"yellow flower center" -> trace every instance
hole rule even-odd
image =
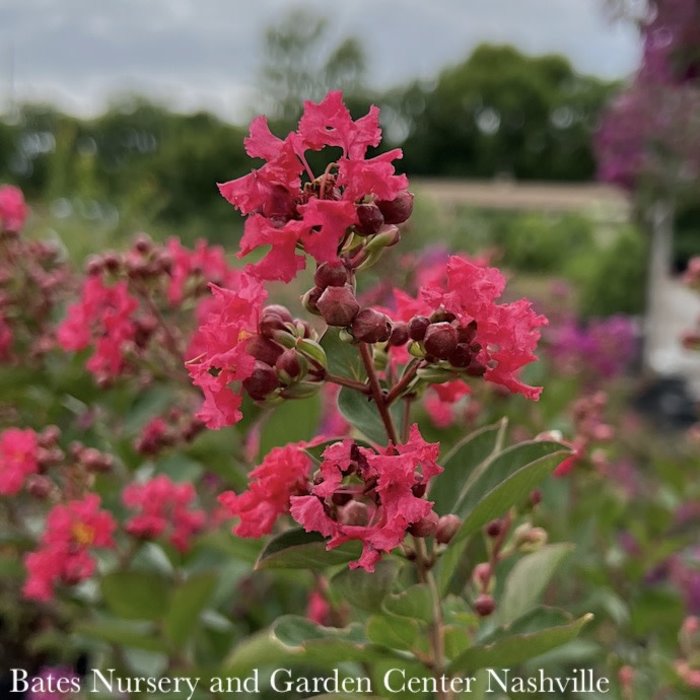
[[[72,530],[73,537],[78,544],[85,547],[90,545],[94,541],[95,533],[94,528],[84,523],[79,522],[74,524]]]

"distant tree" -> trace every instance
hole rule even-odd
[[[407,157],[405,165],[410,172],[456,176],[487,177],[504,174],[520,178],[577,180],[590,179],[595,169],[590,140],[599,113],[612,90],[612,85],[598,79],[577,74],[565,58],[553,55],[530,57],[509,46],[480,45],[464,63],[443,70],[434,84],[425,87],[415,82],[390,96],[404,140]]]
[[[299,118],[302,100],[306,99],[319,100],[331,89],[341,89],[350,98],[363,93],[366,68],[365,53],[358,39],[354,37],[346,37],[334,46],[328,34],[328,20],[307,9],[292,9],[278,23],[265,30],[263,52],[264,62],[260,70],[260,98],[266,112],[272,119],[290,126]]]

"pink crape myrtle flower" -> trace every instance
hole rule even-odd
[[[240,521],[233,531],[237,535],[243,537],[260,537],[271,532],[278,518],[289,511],[290,499],[293,494],[307,493],[312,461],[305,449],[310,443],[299,442],[280,447],[274,448],[266,455],[261,464],[249,473],[249,489],[239,495],[231,491],[220,494],[219,501],[227,510],[231,516],[239,517]]]
[[[524,299],[504,304],[496,302],[505,289],[505,278],[498,269],[481,265],[461,256],[451,256],[447,262],[443,279],[436,278],[422,287],[415,298],[400,290],[395,290],[396,310],[394,314],[399,320],[408,321],[416,315],[430,317],[434,312],[443,311],[455,317],[452,323],[469,332],[469,347],[475,352],[474,361],[487,381],[503,386],[511,392],[523,394],[527,398],[537,400],[542,388],[526,385],[516,375],[527,364],[537,359],[534,351],[540,338],[540,328],[548,323],[546,317],[535,313],[530,302]]]
[[[95,350],[87,363],[87,369],[99,379],[116,377],[123,371],[125,363],[125,353],[132,343],[138,329],[134,320],[134,313],[138,307],[138,301],[130,295],[126,282],[119,282],[112,286],[107,286],[98,275],[90,275],[85,281],[80,300],[69,307],[67,316],[59,326],[57,332],[58,343],[64,349],[70,351],[79,351],[93,344]]]
[[[434,384],[430,386],[424,401],[425,408],[431,420],[436,427],[442,428],[446,428],[455,423],[456,418],[455,411],[455,405],[467,396],[471,395],[471,389],[466,383],[460,380],[456,380],[440,384]]]
[[[379,111],[375,106],[362,118],[354,121],[343,103],[341,91],[330,92],[319,104],[307,101],[297,130],[282,140],[272,134],[266,118],[261,116],[254,119],[244,145],[249,156],[267,161],[263,166],[242,177],[219,185],[222,196],[248,218],[241,243],[241,257],[262,246],[270,246],[269,253],[252,268],[261,279],[290,281],[305,264],[305,257],[298,252],[302,249],[320,263],[336,260],[348,228],[358,222],[356,204],[367,197],[389,202],[407,189],[407,177],[395,174],[393,160],[403,157],[399,148],[369,159],[365,158],[367,149],[380,143]],[[304,154],[309,150],[318,151],[326,147],[341,148],[341,154],[335,164],[335,173],[331,167],[318,179],[311,172]],[[304,174],[309,178],[302,182]]]
[[[10,185],[4,185],[0,187],[0,231],[3,230],[14,233],[19,232],[23,227],[27,218],[28,210],[22,191],[18,188]]]
[[[361,567],[371,573],[383,553],[390,552],[401,544],[409,527],[424,520],[432,514],[432,503],[422,497],[429,480],[441,472],[442,468],[436,462],[439,452],[439,444],[425,442],[414,424],[408,442],[395,446],[391,445],[378,451],[358,446],[351,440],[333,444],[324,451],[319,475],[307,495],[291,496],[291,515],[307,532],[316,531],[329,538],[326,548],[331,549],[354,539],[363,543],[361,558],[350,564],[351,568]]]
[[[204,402],[196,416],[210,429],[217,429],[237,422],[243,417],[240,408],[242,400],[241,392],[230,388],[231,383],[240,383],[252,375],[256,360],[247,350],[249,340],[257,335],[261,310],[267,295],[261,283],[246,271],[239,275],[235,288],[229,289],[210,285],[214,297],[207,306],[203,321],[195,333],[188,352],[187,368],[194,384],[200,388],[204,395]]]
[[[168,300],[174,306],[181,303],[185,294],[187,285],[193,276],[197,275],[201,278],[199,283],[206,281],[222,286],[226,286],[232,281],[234,272],[227,262],[223,248],[219,246],[212,246],[203,240],[198,240],[193,251],[185,248],[178,239],[173,237],[168,240],[166,247],[172,261],[169,285],[167,291]]]
[[[47,602],[53,597],[54,587],[60,583],[74,585],[92,576],[95,569],[95,562],[88,551],[93,548],[112,548],[114,544],[112,536],[116,528],[116,522],[110,513],[101,509],[99,497],[95,494],[89,494],[81,500],[75,500],[54,506],[47,516],[46,525],[38,550],[26,555],[24,561],[29,575],[23,589],[24,597]]]
[[[145,539],[155,539],[165,535],[174,547],[183,552],[189,549],[192,536],[200,532],[206,524],[206,515],[203,511],[191,508],[197,496],[194,487],[191,483],[175,483],[165,475],[158,475],[149,481],[141,484],[134,483],[127,486],[124,490],[122,496],[123,503],[129,508],[138,512],[125,523],[125,530],[135,537]]]
[[[0,495],[12,495],[18,493],[22,488],[28,476],[37,472],[39,467],[38,454],[39,445],[37,433],[30,429],[9,428],[0,433]]]

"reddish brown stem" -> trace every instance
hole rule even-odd
[[[390,441],[397,445],[399,441],[395,425],[389,412],[385,397],[377,376],[369,347],[366,343],[359,343],[359,351],[369,379],[369,387]]]

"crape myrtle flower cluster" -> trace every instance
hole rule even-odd
[[[283,306],[265,307],[264,280],[290,280],[305,264],[305,252],[317,261],[313,287],[304,295],[304,308],[322,317],[329,326],[340,328],[347,342],[380,346],[400,364],[414,356],[404,389],[420,370],[431,369],[435,381],[478,376],[535,400],[540,390],[522,383],[516,376],[521,367],[535,359],[533,352],[546,319],[533,312],[530,302],[497,303],[506,283],[500,272],[459,256],[450,257],[440,274],[420,288],[416,299],[396,289],[394,309],[360,305],[356,292],[356,273],[375,261],[385,248],[400,240],[398,225],[410,218],[413,196],[406,190],[407,178],[395,174],[392,161],[402,156],[399,149],[366,160],[367,147],[378,145],[381,135],[376,107],[358,121],[353,121],[338,92],[333,92],[318,104],[307,102],[298,129],[283,140],[271,135],[264,116],[254,120],[245,144],[248,153],[267,162],[246,176],[219,186],[222,194],[247,217],[240,255],[265,244],[271,248],[262,260],[245,268],[235,288],[214,287],[214,308],[196,334],[187,368],[206,398],[199,416],[209,428],[219,428],[240,421],[243,389],[255,400],[309,396],[325,378],[324,357],[308,324],[293,318]],[[341,157],[329,164],[320,178],[312,175],[304,153],[326,147],[341,148]]]
[[[110,252],[93,257],[87,264],[86,275],[79,299],[68,308],[66,317],[57,330],[58,343],[64,350],[76,352],[89,348],[93,351],[86,366],[99,382],[106,383],[122,375],[148,371],[155,373],[166,368],[180,368],[188,342],[188,328],[183,328],[177,313],[195,306],[195,319],[205,315],[211,303],[207,287],[208,283],[235,284],[236,271],[228,265],[222,248],[199,241],[193,251],[183,247],[178,240],[172,239],[165,245],[156,245],[145,235],[139,235],[130,250],[123,254]]]
[[[72,277],[59,246],[53,243],[30,240],[20,234],[26,221],[28,210],[21,190],[12,186],[0,186],[0,361],[16,363],[19,359],[38,358],[55,346],[54,312],[72,283]]]
[[[265,404],[309,396],[330,384],[363,393],[384,417],[391,402],[434,386],[442,401],[453,404],[470,392],[469,382],[480,379],[534,400],[542,391],[519,380],[520,369],[537,358],[533,354],[546,318],[535,313],[529,301],[499,302],[506,282],[499,270],[461,255],[447,256],[421,277],[415,295],[396,288],[385,305],[365,303],[357,290],[357,276],[400,240],[400,227],[410,216],[414,204],[404,175],[397,175],[392,162],[402,155],[398,149],[367,159],[367,149],[381,142],[377,108],[354,122],[336,91],[317,104],[307,102],[297,130],[282,140],[271,133],[264,117],[255,118],[245,143],[248,154],[266,162],[244,177],[220,185],[221,194],[247,217],[239,257],[268,245],[266,256],[242,270],[234,286],[212,285],[212,305],[190,344],[187,368],[205,398],[198,416],[208,428],[216,429],[241,421],[244,395]],[[219,500],[239,521],[233,532],[242,537],[259,537],[271,532],[281,516],[289,515],[306,530],[322,533],[330,549],[350,540],[362,541],[362,554],[351,566],[372,571],[381,555],[400,547],[407,534],[423,537],[456,532],[456,523],[441,523],[426,495],[430,480],[439,473],[438,445],[425,442],[416,426],[406,425],[403,436],[387,426],[388,445],[362,445],[351,439],[329,440],[319,464],[309,456],[310,443],[296,443],[273,449],[250,474],[249,488],[242,493],[225,492]],[[266,281],[290,281],[305,266],[307,254],[317,263],[311,288],[303,295],[302,304],[359,353],[369,377],[363,381],[331,374],[320,336],[308,322],[295,318],[284,306],[267,305]],[[319,177],[310,170],[305,153],[330,148],[334,158]]]

